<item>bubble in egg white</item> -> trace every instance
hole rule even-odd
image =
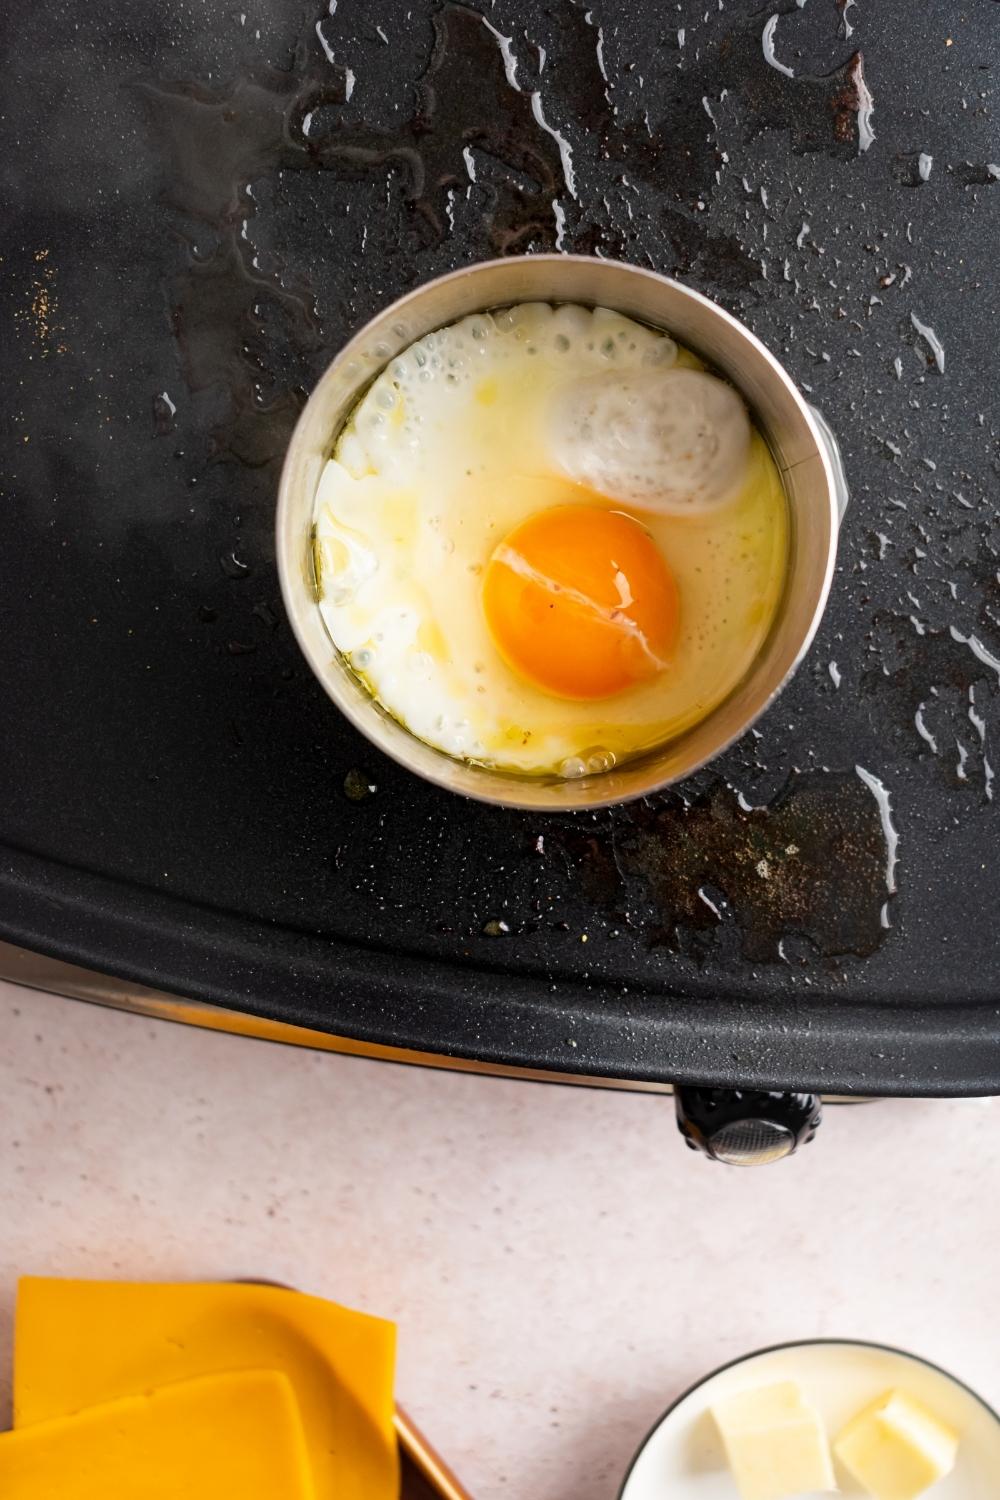
[[[732,387],[706,372],[679,367],[653,373],[625,372],[584,377],[557,395],[551,414],[552,445],[557,461],[568,476],[620,502],[671,514],[700,514],[730,500],[747,473],[751,428],[744,403]]]
[[[343,605],[355,596],[362,585],[378,571],[379,563],[377,554],[367,542],[346,528],[338,528],[334,533],[328,525],[319,525],[317,529],[316,541],[319,557],[320,582],[333,604]]]

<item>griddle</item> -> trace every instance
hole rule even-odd
[[[1000,621],[995,276],[1000,230],[1000,140],[995,112],[1000,9],[992,0],[915,8],[905,0],[698,4],[413,4],[174,3],[43,0],[4,13],[2,198],[3,528],[0,593],[0,932],[12,942],[159,988],[343,1036],[501,1064],[609,1077],[901,1095],[1000,1091],[1000,948],[996,866]],[[852,492],[831,605],[809,661],[757,730],[698,778],[669,794],[597,815],[536,817],[462,802],[383,760],[341,720],[301,661],[279,604],[271,534],[279,460],[305,393],[345,338],[390,299],[437,273],[482,257],[556,248],[620,257],[681,277],[729,307],[771,346],[840,435]]]

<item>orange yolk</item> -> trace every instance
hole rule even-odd
[[[673,576],[648,532],[628,515],[591,506],[562,505],[537,513],[512,530],[494,551],[483,579],[483,604],[489,629],[500,654],[515,672],[547,692],[567,699],[588,700],[611,696],[665,668],[676,638],[678,621],[677,591]]]

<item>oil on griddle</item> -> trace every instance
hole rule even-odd
[[[128,141],[157,244],[146,265],[161,297],[174,373],[142,393],[154,463],[180,474],[198,558],[174,583],[190,622],[176,637],[195,671],[207,653],[226,692],[223,802],[241,823],[249,876],[229,902],[275,921],[476,963],[655,987],[675,976],[747,976],[768,964],[767,983],[879,985],[905,968],[900,941],[917,928],[946,944],[937,894],[943,886],[977,906],[994,827],[992,744],[1000,670],[997,564],[997,382],[981,378],[993,343],[984,309],[1000,222],[989,39],[1000,46],[998,7],[976,0],[968,17],[915,14],[899,0],[783,0],[761,9],[738,0],[627,7],[561,1],[400,7],[376,0],[302,8],[241,0],[230,8],[74,18],[75,41],[95,70],[83,102],[95,117],[102,101]],[[685,278],[734,310],[776,350],[842,437],[853,494],[830,611],[808,665],[755,732],[685,788],[635,806],[579,818],[537,818],[468,807],[417,783],[364,747],[309,682],[277,607],[270,528],[279,459],[306,391],[342,340],[390,298],[439,272],[480,257],[542,250],[617,256]],[[15,337],[56,371],[86,347],[85,322],[39,209],[14,272]],[[166,793],[148,809],[162,850],[115,855],[132,878],[213,900],[226,881],[210,850],[193,866],[175,836]],[[136,520],[110,508],[94,525],[148,556],[173,502]],[[37,78],[56,138],[68,139],[82,100],[46,92]],[[281,786],[274,828],[246,814],[247,794]],[[26,442],[16,461],[26,487],[45,492],[35,452]],[[39,409],[29,389],[13,418],[15,437]],[[136,760],[150,783],[173,774],[147,753]],[[66,7],[44,0],[36,24],[65,22]],[[60,178],[63,214],[82,213],[71,185]],[[83,860],[89,831],[82,821],[66,830]],[[986,959],[992,938],[978,927],[967,940]],[[200,792],[192,766],[177,769],[195,804]],[[104,419],[111,396],[98,378],[94,400]],[[261,725],[281,743],[270,760]]]

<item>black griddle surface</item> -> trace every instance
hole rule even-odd
[[[602,1074],[901,1093],[999,1091],[995,747],[1000,666],[996,260],[1000,223],[1000,138],[995,112],[1000,6],[814,1],[805,7],[500,3],[488,10],[368,3],[313,8],[271,0],[80,6],[41,0],[5,14],[2,133],[3,540],[0,567],[0,930],[15,942],[174,991],[356,1037],[503,1062]],[[831,605],[808,663],[756,732],[678,793],[591,817],[539,817],[464,803],[383,760],[341,720],[301,661],[279,603],[271,535],[279,460],[304,394],[346,337],[390,299],[441,271],[487,256],[553,249],[621,257],[680,277],[724,303],[769,344],[839,432],[853,493]],[[774,61],[768,63],[761,34],[775,10]]]

